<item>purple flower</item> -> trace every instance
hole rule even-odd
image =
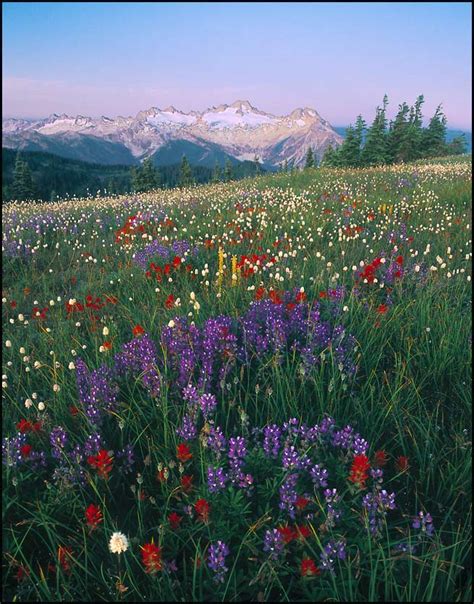
[[[224,489],[226,482],[228,478],[225,474],[223,469],[219,467],[216,468],[208,467],[207,472],[207,478],[208,488],[211,493],[215,493]]]
[[[219,459],[222,453],[226,450],[226,446],[227,442],[223,434],[222,430],[219,426],[215,427],[211,425],[207,438],[207,446],[211,449],[218,459]]]
[[[277,560],[284,549],[284,541],[282,535],[278,529],[270,529],[265,532],[264,538],[263,551],[268,553],[270,559]]]
[[[389,510],[395,509],[395,493],[390,494],[385,490],[375,490],[374,492],[366,494],[363,499],[362,504],[363,508],[368,512],[369,528],[371,533],[374,537],[380,535],[383,528],[386,515]]]
[[[62,457],[63,450],[68,441],[68,437],[66,431],[61,426],[57,426],[51,431],[50,436],[50,441],[52,448],[51,452],[53,457],[58,459]]]
[[[294,473],[288,475],[279,490],[280,500],[279,507],[280,509],[288,512],[290,518],[295,519],[295,508],[294,506],[298,497],[296,490],[296,486],[298,479],[298,475]]]
[[[280,449],[281,429],[275,424],[269,425],[264,428],[264,437],[263,448],[266,455],[270,457],[276,458]]]
[[[421,532],[431,537],[434,532],[434,527],[432,518],[430,514],[428,513],[425,514],[423,511],[420,511],[413,521],[412,527],[416,529],[421,529]]]
[[[311,468],[310,473],[311,478],[313,482],[316,487],[327,487],[328,471],[322,467],[318,463]]]
[[[211,544],[209,548],[208,560],[207,562],[210,569],[215,573],[214,578],[216,582],[224,583],[224,576],[228,569],[225,565],[225,559],[230,553],[229,549],[225,543],[219,540],[215,544]]]
[[[197,435],[197,429],[195,423],[190,415],[184,415],[182,426],[176,430],[176,433],[182,438],[187,441],[193,440]]]
[[[217,406],[217,401],[215,396],[211,394],[202,394],[199,399],[199,406],[206,420],[210,414],[213,413]]]
[[[343,539],[336,541],[332,539],[324,546],[322,554],[320,556],[320,565],[321,569],[329,571],[331,574],[335,574],[334,566],[336,559],[345,560],[346,557],[345,542]]]

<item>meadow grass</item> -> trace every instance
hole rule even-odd
[[[119,197],[75,200],[50,204],[14,203],[4,207],[3,262],[3,597],[5,601],[471,601],[471,162],[468,157],[362,170],[315,169],[208,186]],[[364,457],[375,472],[377,451],[387,452],[382,474],[353,480],[354,459]],[[239,442],[213,449],[210,433],[218,425],[228,440],[242,435],[246,449],[239,455]],[[365,497],[395,494],[394,508],[379,502],[372,529]],[[278,454],[271,455],[262,444],[265,426],[279,426]],[[308,466],[318,463],[329,471],[328,486],[309,480]],[[110,550],[109,541],[114,531],[125,534],[129,545],[121,555]],[[208,468],[225,469],[226,486],[210,489]],[[337,488],[339,516],[331,520],[331,502],[323,487]],[[295,511],[283,501],[287,490],[308,502]],[[412,526],[420,511],[431,515],[434,528]],[[217,409],[203,413],[202,393],[215,397]],[[345,554],[323,557],[328,544],[343,544]],[[95,526],[84,514],[91,503],[101,514]],[[212,551],[222,541],[230,552],[222,558]],[[92,459],[100,450],[111,458],[103,465]],[[200,514],[195,503],[204,498],[210,513]],[[275,528],[276,551],[264,549]],[[187,384],[196,387],[197,399],[183,391]],[[328,432],[321,427],[329,416],[335,422]],[[282,543],[280,528],[294,532]],[[184,486],[182,476],[192,476],[192,488]],[[366,441],[358,451],[355,432]],[[185,416],[194,427],[184,434]],[[298,486],[291,489],[291,475],[297,476]],[[314,438],[305,432],[317,424]],[[173,528],[170,513],[180,517]],[[337,432],[350,425],[347,437]],[[298,461],[285,462],[294,453]]]

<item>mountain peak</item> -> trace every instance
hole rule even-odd
[[[244,113],[244,112],[257,111],[257,109],[251,105],[249,101],[247,100],[236,100],[235,102],[230,105],[230,107],[235,108]]]

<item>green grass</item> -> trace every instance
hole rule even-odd
[[[38,471],[26,463],[3,469],[3,598],[7,601],[322,601],[471,601],[471,279],[471,170],[470,157],[364,170],[311,169],[300,173],[269,175],[233,183],[143,194],[139,196],[36,205],[20,204],[4,207],[3,320],[3,436],[13,437],[20,418],[43,422],[41,433],[26,436],[34,451],[46,451],[48,467]],[[245,470],[255,477],[253,496],[236,487],[210,494],[206,482],[206,467],[221,464],[203,444],[207,427],[189,444],[193,457],[183,473],[193,475],[193,492],[180,491],[176,445],[184,441],[176,435],[186,410],[169,352],[160,346],[160,333],[170,320],[185,315],[200,328],[208,318],[226,314],[235,320],[249,309],[259,286],[284,292],[303,287],[310,307],[319,306],[323,319],[343,326],[358,342],[353,357],[359,368],[354,378],[338,368],[334,350],[325,349],[325,361],[302,374],[300,357],[289,349],[279,361],[274,354],[253,355],[249,363],[236,363],[225,384],[212,386],[219,403],[213,419],[228,437],[243,435],[249,444]],[[373,485],[360,492],[347,479],[352,458],[340,450],[308,448],[313,460],[329,469],[329,486],[342,496],[343,515],[336,527],[325,531],[326,508],[322,491],[307,482],[299,490],[309,495],[314,516],[306,520],[311,536],[286,546],[283,560],[274,562],[263,552],[264,531],[293,522],[278,506],[279,489],[286,479],[283,469],[252,444],[252,429],[285,422],[294,417],[311,427],[327,415],[333,416],[339,430],[349,424],[370,444],[368,456],[383,448],[390,458],[384,470],[384,488],[396,494],[396,510],[389,511],[379,538],[370,537],[360,501]],[[50,456],[49,432],[58,425],[68,432],[70,445],[81,444],[93,431],[79,402],[75,371],[67,368],[81,357],[90,370],[113,365],[113,356],[133,337],[132,328],[139,323],[157,345],[163,388],[155,399],[144,389],[139,372],[118,380],[119,403],[100,428],[107,449],[116,452],[129,443],[134,447],[136,462],[131,473],[125,474],[115,465],[107,482],[83,461],[85,484],[69,486],[52,475],[59,462]],[[186,258],[198,274],[182,270],[169,282],[146,278],[145,271],[134,263],[131,255],[150,242],[137,236],[128,247],[116,242],[115,235],[131,214],[154,213],[152,224],[142,223],[150,239],[189,240],[199,252]],[[394,283],[356,285],[354,266],[367,265],[384,252],[387,258],[403,255],[405,274]],[[315,577],[300,577],[300,560],[311,557],[317,565],[329,538],[346,538],[347,559],[337,561],[334,575],[325,570]],[[263,254],[283,254],[276,264],[231,286],[231,256]],[[162,548],[163,561],[175,561],[177,570],[161,571],[155,576],[144,573],[140,546],[152,540]],[[396,552],[397,542],[419,543],[411,520],[420,510],[432,513],[435,535],[422,540],[414,554]],[[229,546],[224,583],[214,583],[206,558],[210,545],[219,539]],[[116,304],[67,316],[65,303],[72,298],[84,303],[86,296],[116,296]],[[210,521],[204,524],[183,510],[203,497],[211,503]],[[83,515],[90,502],[100,506],[105,520],[90,534]],[[130,540],[130,548],[120,556],[107,549],[113,531],[123,532]],[[319,294],[341,285],[346,289],[340,305]],[[70,570],[60,569],[58,546],[71,547]],[[227,253],[221,287],[217,284],[219,245]],[[171,531],[167,517],[172,511],[184,516],[179,530]],[[11,250],[22,240],[36,249],[25,256]],[[399,455],[409,457],[409,470],[399,473],[394,464]],[[45,321],[32,318],[32,307],[49,307]],[[156,476],[159,468],[169,467],[169,480],[160,483]],[[171,293],[182,305],[167,308],[165,302]],[[30,573],[21,580],[14,579],[20,565]],[[112,351],[99,352],[104,340],[112,343]],[[376,313],[379,305],[388,303],[386,314]],[[200,305],[199,311],[192,306],[191,291]],[[38,235],[34,221],[45,219]],[[81,409],[74,417],[69,407]]]

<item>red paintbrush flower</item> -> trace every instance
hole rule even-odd
[[[165,306],[167,309],[171,309],[173,307],[175,300],[174,296],[171,293],[167,298],[165,302]]]
[[[100,522],[102,522],[103,518],[102,514],[99,507],[91,503],[86,510],[85,514],[87,523],[89,528],[93,530],[97,528]]]
[[[177,446],[177,457],[181,462],[185,462],[191,459],[192,455],[188,446],[184,443],[183,443]]]
[[[178,514],[176,512],[172,512],[172,513],[168,515],[168,520],[170,524],[171,529],[175,530],[178,529],[183,518]]]
[[[189,475],[183,475],[180,482],[181,482],[181,486],[184,492],[188,493],[190,492],[192,488],[192,484],[193,476]]]
[[[370,467],[369,461],[366,455],[355,455],[350,471],[349,480],[361,488],[365,488],[365,483],[368,478],[368,471]]]
[[[195,507],[196,512],[198,515],[199,520],[206,522],[208,521],[210,509],[210,505],[209,504],[205,499],[201,498],[201,499],[197,500],[194,507]]]
[[[144,334],[145,332],[144,328],[140,325],[138,324],[136,325],[135,325],[132,331],[134,337],[140,336]]]
[[[388,310],[388,306],[384,304],[380,304],[377,308],[377,313],[380,314],[385,314]]]
[[[32,430],[33,426],[31,422],[24,419],[21,419],[16,425],[17,430],[22,433],[26,433]]]
[[[385,451],[381,450],[377,451],[374,456],[374,465],[377,467],[383,467],[388,461],[388,457]]]
[[[297,524],[296,529],[297,538],[302,539],[306,539],[311,535],[311,531],[309,527],[305,525],[298,525]]]
[[[142,563],[144,564],[146,573],[154,573],[162,569],[161,553],[161,549],[153,543],[153,539],[150,543],[140,546],[142,551]]]
[[[296,501],[295,504],[296,508],[300,510],[302,510],[306,508],[306,507],[310,502],[311,501],[302,496],[299,496]]]
[[[301,571],[301,576],[305,577],[306,576],[315,576],[320,574],[320,571],[312,559],[307,558],[302,560],[300,569]]]
[[[68,547],[59,546],[58,551],[58,561],[64,572],[70,573],[71,568],[69,560],[72,553],[72,548]]]
[[[20,446],[20,452],[22,457],[26,459],[27,458],[28,458],[32,450],[32,446],[28,444],[27,444]]]
[[[297,538],[297,534],[294,528],[289,526],[284,526],[286,527],[278,527],[278,531],[280,534],[285,544],[289,543],[293,540]]]
[[[94,468],[96,468],[99,476],[107,480],[112,469],[113,459],[106,450],[102,449],[96,456],[89,456],[87,460],[88,464]]]
[[[403,472],[407,471],[409,467],[408,458],[409,457],[403,456],[399,456],[396,461],[396,468],[399,472]]]

